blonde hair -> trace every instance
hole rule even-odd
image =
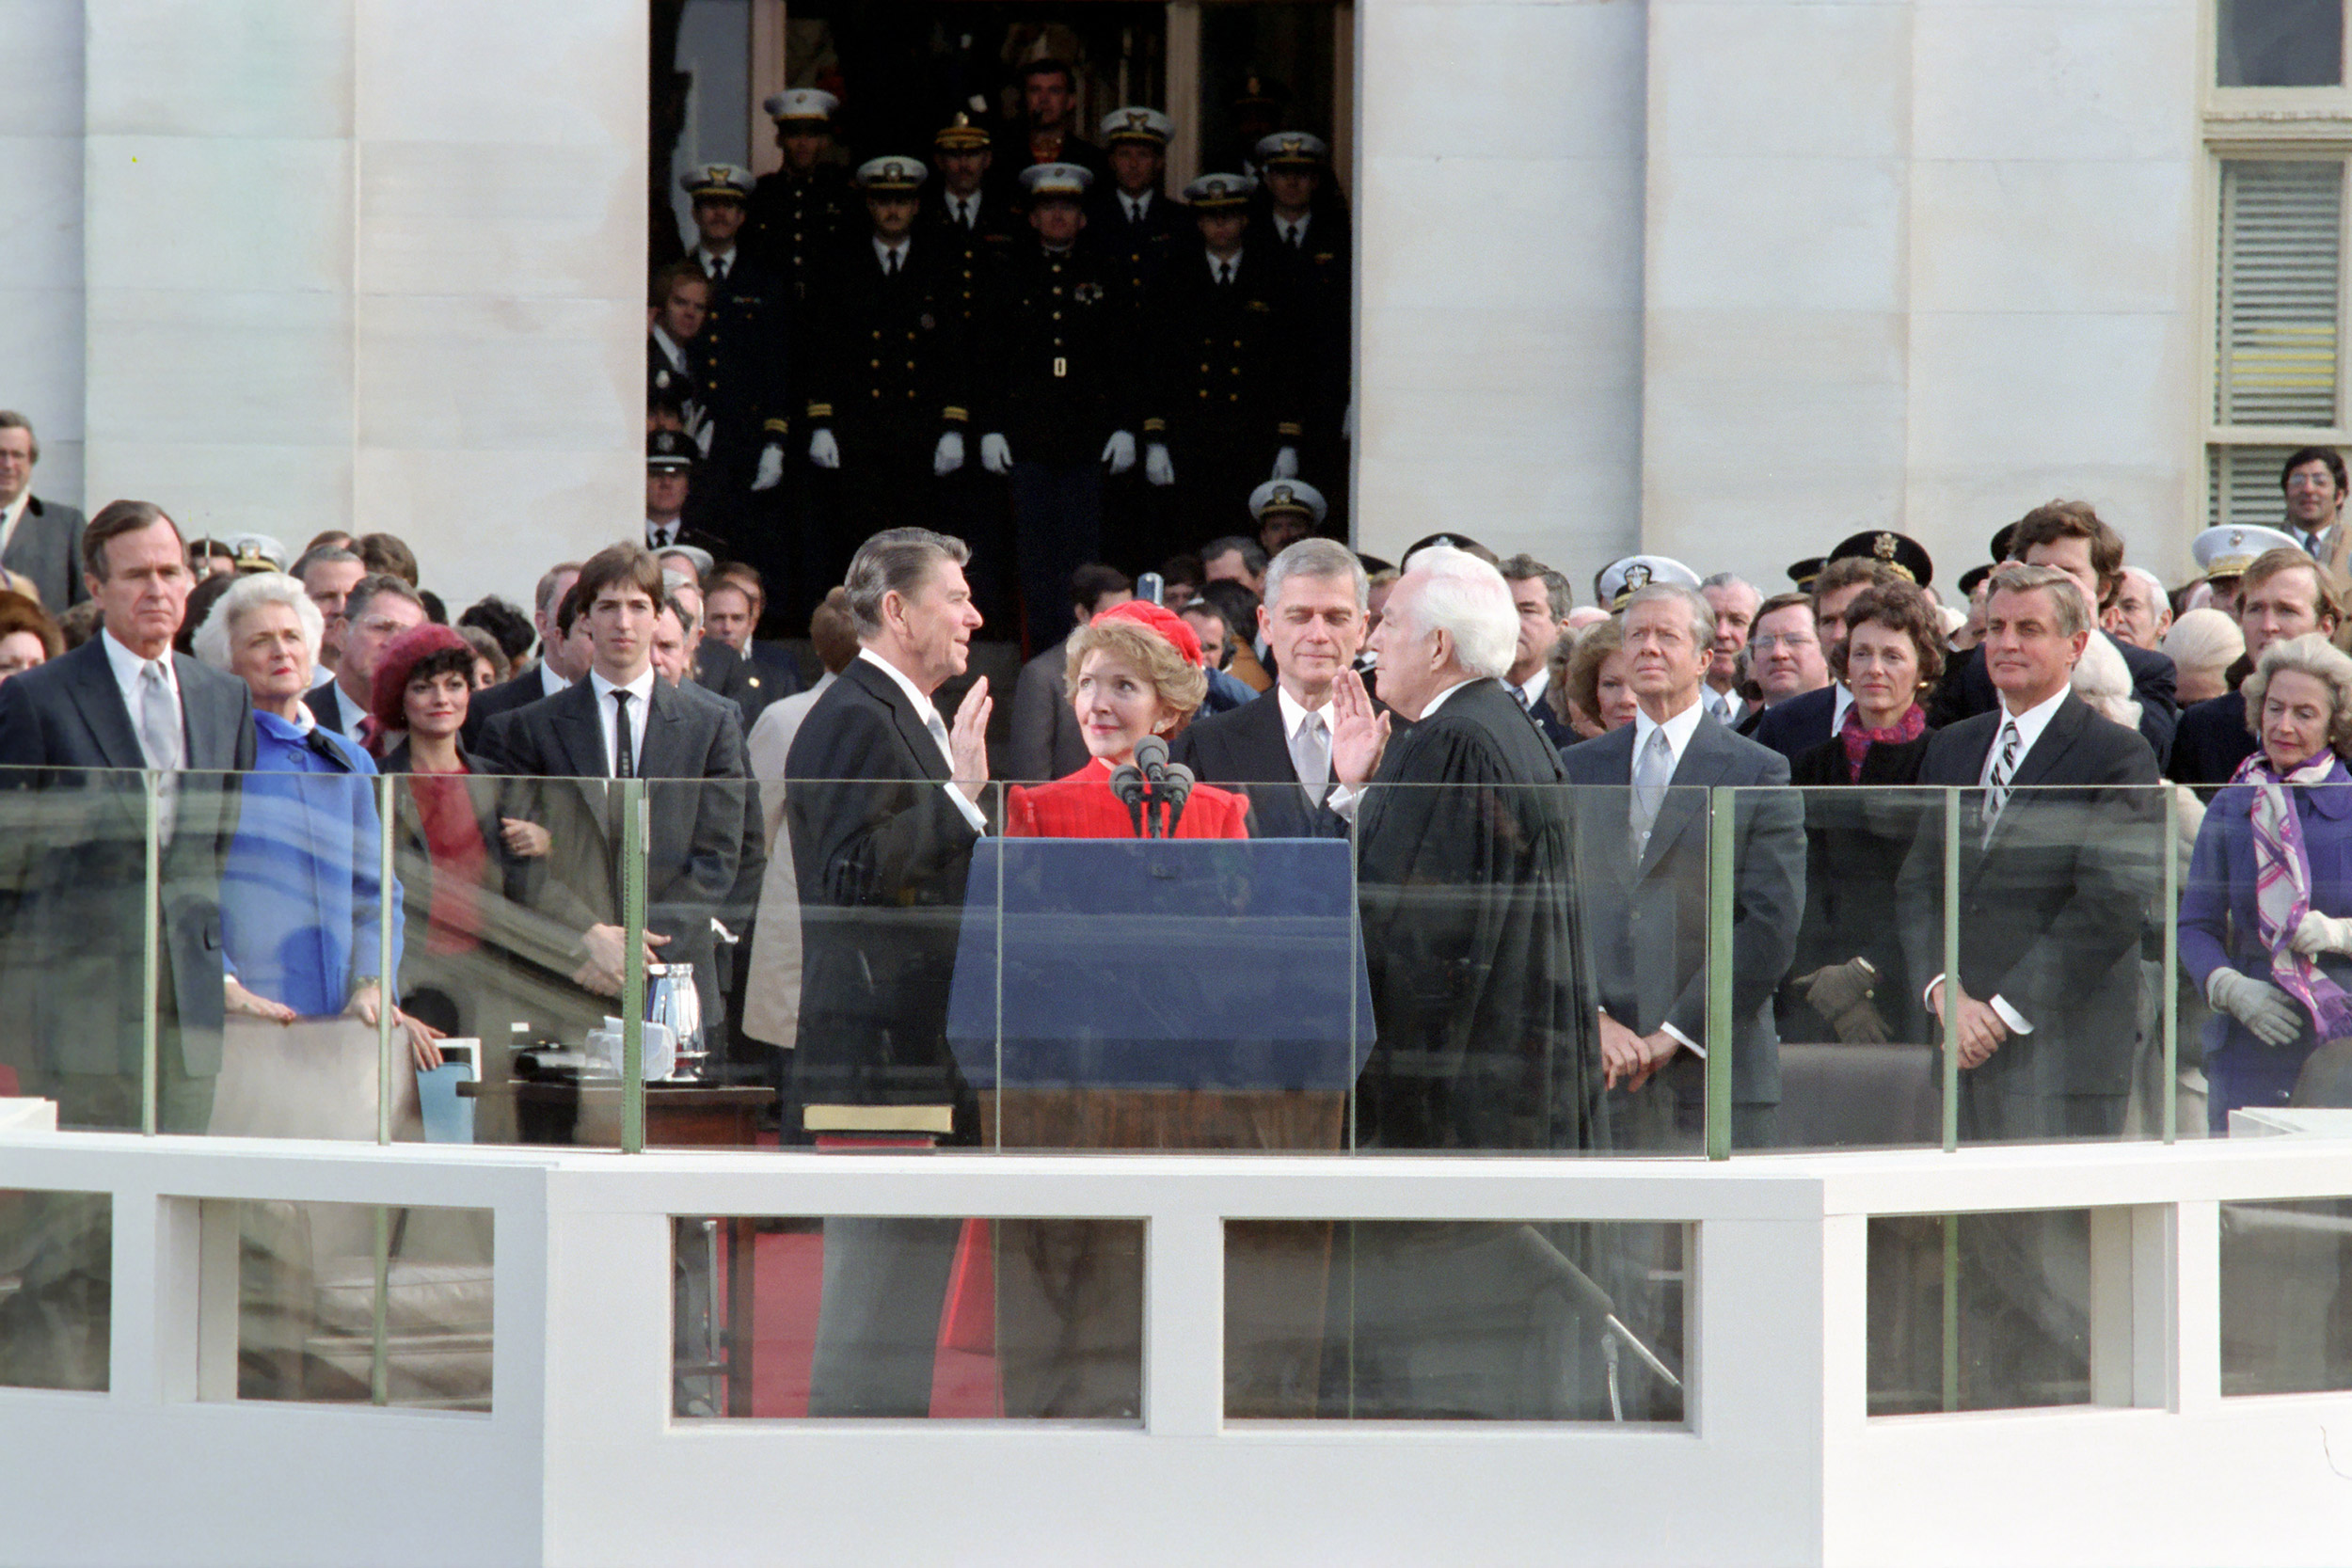
[[[1207,692],[1207,677],[1200,668],[1185,660],[1168,639],[1132,620],[1111,619],[1083,626],[1069,637],[1065,663],[1065,689],[1074,694],[1085,659],[1094,652],[1107,652],[1134,666],[1149,679],[1162,706],[1176,718],[1178,729],[1199,709]]]

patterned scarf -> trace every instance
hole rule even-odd
[[[1925,715],[1921,706],[1915,702],[1893,726],[1870,729],[1864,724],[1858,703],[1849,706],[1840,734],[1851,782],[1857,783],[1865,758],[1871,746],[1879,743],[1899,744],[1917,740],[1925,731]]]
[[[2287,788],[2315,785],[2329,781],[2341,768],[2333,752],[2326,751],[2282,776],[2259,748],[2233,776],[2232,783],[2252,785],[2256,791],[2251,812],[2256,867],[2256,906],[2259,941],[2272,958],[2272,977],[2315,1019],[2320,1039],[2333,1039],[2352,1035],[2352,997],[2324,974],[2314,960],[2294,952],[2289,944],[2311,904],[2311,869],[2298,816],[2286,795]]]

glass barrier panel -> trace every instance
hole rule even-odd
[[[2094,1386],[2093,1226],[2120,1223],[2128,1235],[2129,1211],[2073,1210],[1869,1218],[1867,1233],[1867,1402],[1873,1416],[2131,1402],[2130,1397]],[[2102,1320],[2128,1335],[2128,1285],[2124,1285]]]
[[[1922,996],[1928,980],[1942,970],[1943,790],[1854,784],[1786,790],[1803,820],[1802,900],[1784,975],[1771,990],[1771,1022],[1777,1037],[1781,1084],[1778,1142],[1788,1148],[1940,1148],[1943,1142],[1942,1029]]]
[[[2220,1373],[2224,1395],[2313,1392],[2352,1388],[2352,1198],[2223,1203],[2219,1207]]]
[[[1677,1424],[1686,1420],[1685,1298],[1690,1228],[1677,1224],[1608,1223],[1227,1221],[1225,1414],[1232,1419],[1615,1421]]]
[[[111,1297],[111,1197],[101,1192],[0,1190],[0,1386],[104,1391],[109,1387]]]
[[[253,1201],[205,1203],[203,1226],[233,1227],[238,1261],[236,1369],[233,1396],[224,1386],[218,1397],[247,1401],[317,1402],[485,1412],[490,1408],[494,1316],[492,1213],[489,1210]]]
[[[681,1216],[674,1220],[674,1413],[680,1418],[739,1417],[1140,1421],[1144,1222],[1134,1220]]]

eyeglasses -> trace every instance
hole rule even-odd
[[[1784,646],[1793,653],[1819,645],[1817,639],[1797,635],[1769,634],[1750,639],[1749,647],[1757,652],[1768,655]]]

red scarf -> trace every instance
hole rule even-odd
[[[1917,740],[1925,731],[1925,715],[1921,706],[1915,702],[1894,725],[1883,728],[1871,728],[1865,725],[1858,704],[1849,706],[1840,734],[1851,782],[1858,783],[1864,760],[1872,745],[1881,743],[1897,744]]]

